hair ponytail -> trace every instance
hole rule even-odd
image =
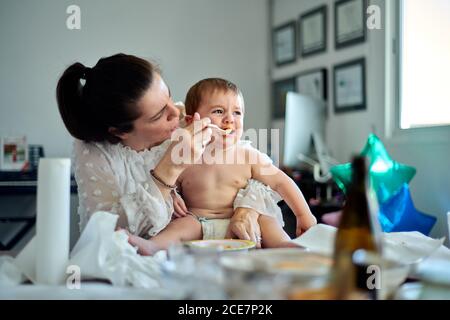
[[[86,66],[78,62],[73,64],[65,70],[58,82],[56,91],[58,107],[63,121],[70,134],[76,138],[82,140],[89,140],[88,127],[86,125],[87,119],[82,116],[86,107],[83,103],[82,94],[83,87],[80,81],[85,73]]]
[[[99,60],[95,67],[89,68],[78,62],[73,64],[65,70],[58,82],[56,92],[58,108],[66,128],[73,137],[87,142],[92,141],[108,141],[112,143],[118,143],[121,139],[109,132],[113,128],[122,133],[133,131],[133,122],[141,115],[137,103],[151,85],[153,81],[154,72],[160,73],[158,69],[146,60],[131,55],[117,54]],[[86,79],[83,86],[80,79]]]

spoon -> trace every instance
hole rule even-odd
[[[226,135],[230,134],[233,130],[231,129],[227,129],[225,130],[220,128],[216,125],[212,124],[208,124],[207,127],[217,130],[220,133]]]

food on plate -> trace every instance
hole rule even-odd
[[[209,240],[195,240],[186,242],[186,244],[192,247],[197,248],[212,248],[231,251],[238,250],[247,250],[255,247],[255,243],[251,241],[246,240],[232,239],[211,239]]]
[[[290,300],[332,300],[336,297],[331,287],[327,286],[324,287],[320,288],[303,288],[295,290],[293,290],[290,294],[289,293],[287,298]]]
[[[277,263],[273,266],[277,269],[286,270],[295,270],[304,269],[305,266],[304,263],[303,263],[296,261],[282,261]]]

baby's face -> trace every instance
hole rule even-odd
[[[216,90],[214,91],[203,95],[202,100],[197,111],[200,115],[201,118],[208,117],[211,119],[211,123],[216,125],[224,130],[231,129],[231,133],[223,136],[213,129],[214,143],[215,147],[221,147],[225,148],[237,143],[243,134],[243,112],[242,99],[236,94],[230,90],[225,92],[223,91]]]

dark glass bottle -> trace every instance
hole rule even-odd
[[[378,215],[378,208],[375,194],[370,186],[367,165],[365,157],[358,156],[353,158],[352,165],[352,181],[347,194],[347,199],[342,214],[335,241],[334,262],[333,273],[332,277],[336,299],[356,299],[375,298],[375,292],[373,288],[369,289],[366,280],[369,275],[359,267],[355,266],[352,259],[353,253],[357,250],[362,249],[374,254],[381,255],[381,233],[377,215]]]

